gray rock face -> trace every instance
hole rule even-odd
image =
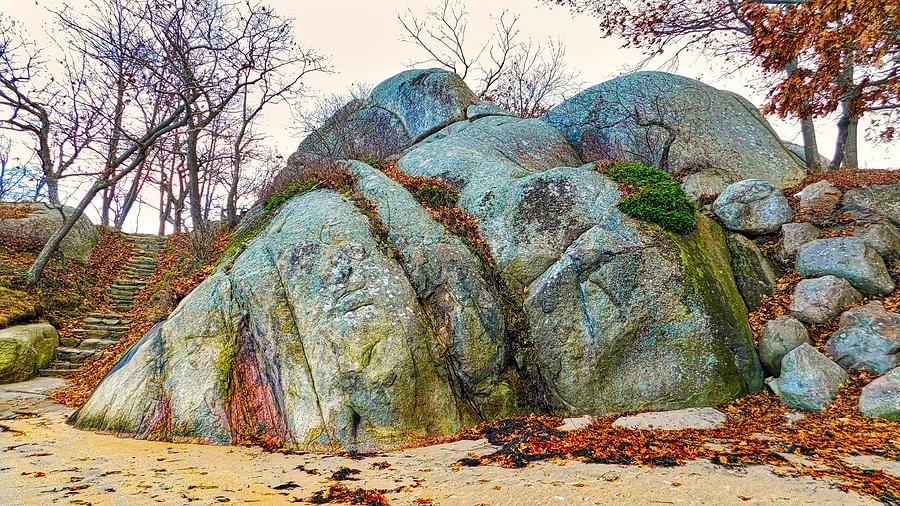
[[[755,179],[741,181],[730,185],[715,200],[713,208],[716,215],[728,229],[752,234],[765,234],[775,232],[784,224],[793,219],[793,212],[787,200],[779,189],[764,181]]]
[[[554,107],[542,119],[564,134],[585,160],[627,158],[659,166],[667,135],[663,128],[639,126],[649,120],[661,120],[677,129],[678,134],[669,154],[669,169],[672,173],[685,174],[684,185],[690,195],[716,194],[729,184],[751,178],[765,180],[782,188],[799,183],[804,176],[804,169],[776,136],[768,123],[746,99],[687,78],[661,72],[639,72],[614,79],[588,89]]]
[[[15,204],[4,203],[1,205],[27,209],[29,213],[26,217],[0,219],[0,236],[4,236],[27,240],[35,240],[45,244],[64,222],[63,213],[68,216],[75,211],[71,208],[65,207],[62,212],[42,202],[29,203]],[[86,216],[82,215],[69,233],[62,241],[59,250],[64,257],[82,262],[88,260],[99,237],[98,231]]]
[[[864,306],[851,309],[842,314],[839,330],[832,335],[827,344],[828,353],[837,363],[846,368],[866,369],[879,374],[883,374],[892,369],[900,366],[900,314],[888,312],[878,300]]]
[[[622,195],[617,184],[585,165],[562,135],[544,122],[490,113],[482,118],[454,122],[405,149],[396,165],[409,175],[441,178],[461,192],[458,207],[473,215],[491,258],[480,258],[422,209],[409,192],[366,164],[347,163],[357,179],[352,199],[323,188],[295,196],[260,224],[262,231],[186,298],[168,320],[148,333],[104,380],[72,421],[76,426],[173,441],[258,442],[274,446],[363,450],[391,447],[423,436],[449,434],[483,420],[535,410],[579,415],[717,405],[762,387],[762,372],[753,344],[745,306],[734,282],[723,230],[713,221],[699,216],[697,230],[682,237],[624,215],[615,207]],[[396,115],[410,134],[429,131],[418,117]]]
[[[859,402],[860,411],[865,416],[881,418],[891,420],[900,420],[900,368],[896,368],[883,376],[873,381],[863,388]]]
[[[373,89],[369,97],[351,101],[318,129],[307,136],[287,162],[289,168],[316,161],[366,157],[382,159],[397,152],[435,131],[454,122],[466,119],[467,109],[474,106],[473,113],[486,114],[486,108],[458,76],[448,71],[437,69],[404,71],[386,80]]]
[[[789,310],[792,317],[807,323],[825,323],[830,319],[839,315],[846,306],[862,300],[862,295],[846,280],[829,275],[817,278],[803,280],[798,284],[793,293]]]
[[[687,429],[706,430],[721,428],[726,420],[726,415],[714,408],[708,407],[706,408],[688,408],[680,410],[649,412],[636,415],[621,417],[613,422],[613,426],[622,428],[646,430],[683,430]]]
[[[841,197],[841,191],[827,180],[823,180],[805,187],[799,193],[801,209],[816,213],[824,214],[828,214],[834,211],[837,207]]]
[[[782,226],[782,233],[783,237],[782,242],[781,253],[787,259],[792,259],[801,246],[816,239],[820,233],[820,229],[814,225],[804,222],[799,223],[787,223]]]
[[[728,232],[725,236],[731,259],[731,266],[738,289],[749,311],[753,311],[761,305],[764,296],[774,294],[777,276],[771,262],[767,259],[753,241],[738,233]]]
[[[769,385],[779,396],[783,404],[791,408],[805,411],[822,412],[837,394],[842,383],[847,380],[847,374],[841,367],[816,350],[813,346],[803,343],[784,356],[781,365],[782,374],[779,378],[768,380]]]
[[[874,185],[864,188],[852,189],[846,192],[840,203],[845,211],[859,217],[879,219],[888,219],[896,225],[900,225],[900,185]]]
[[[621,194],[613,182],[588,168],[565,167],[578,162],[576,155],[556,132],[540,121],[491,117],[451,126],[410,149],[397,163],[409,175],[436,177],[452,183],[461,193],[459,206],[474,215],[511,293],[519,296],[531,327],[524,359],[536,382],[546,385],[547,402],[560,413],[597,414],[636,409],[675,408],[716,404],[712,399],[732,397],[761,386],[761,370],[752,349],[747,348],[746,311],[729,273],[731,269],[722,231],[709,220],[701,219],[699,228],[688,238],[679,238],[625,216],[614,206]]]
[[[775,376],[781,375],[781,363],[784,356],[798,346],[805,343],[811,345],[813,344],[805,326],[799,320],[786,316],[780,316],[768,322],[761,330],[759,341],[759,353],[761,362],[767,372]]]
[[[73,419],[75,426],[183,442],[195,441],[222,444],[248,440],[295,448],[333,448],[362,449],[388,446],[431,433],[448,433],[460,427],[469,409],[453,392],[442,357],[449,350],[437,337],[403,268],[391,259],[369,233],[369,222],[351,203],[330,190],[316,190],[290,200],[227,269],[215,273],[185,298],[169,319],[146,335],[105,379]]]
[[[866,295],[888,294],[894,291],[895,286],[881,256],[873,249],[855,237],[838,237],[814,240],[802,246],[798,252],[796,266],[797,272],[804,276],[815,276],[832,275],[846,279],[858,290]]]
[[[885,259],[897,259],[900,255],[900,229],[888,223],[872,223],[855,229],[853,235],[880,254]]]
[[[41,323],[35,324],[15,326],[0,330],[0,384],[25,381],[35,376],[39,369],[46,367],[52,359],[59,340],[56,329],[50,324]]]

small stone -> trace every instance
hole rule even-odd
[[[787,223],[782,226],[782,232],[783,236],[781,252],[786,259],[792,258],[803,245],[817,238],[820,232],[819,228],[812,224],[804,222],[799,223]]]
[[[796,287],[792,295],[792,300],[789,309],[790,315],[798,320],[808,323],[825,323],[830,319],[839,315],[846,306],[861,301],[863,296],[852,287],[849,281],[829,275],[818,278],[803,280]]]
[[[713,208],[716,215],[728,229],[735,231],[756,234],[768,234],[776,231],[784,224],[790,222],[793,218],[793,212],[787,200],[779,189],[765,181],[756,179],[748,179],[728,186],[714,202]]]
[[[769,373],[778,376],[781,370],[781,362],[784,356],[798,346],[804,343],[812,345],[805,325],[796,319],[788,316],[780,316],[768,322],[761,330],[759,342],[759,353],[762,364]]]
[[[565,418],[562,425],[557,429],[563,431],[570,431],[580,429],[591,424],[592,418],[591,416],[583,416],[581,417],[575,417]]]
[[[770,378],[767,382],[775,393],[778,394],[783,404],[794,409],[817,412],[823,411],[839,392],[840,385],[847,380],[847,374],[841,367],[816,350],[813,346],[804,343],[785,355],[781,363],[782,373],[778,379]]]
[[[881,418],[891,420],[900,420],[900,367],[892,370],[883,376],[873,381],[863,388],[859,401],[860,412],[865,416]]]
[[[841,197],[841,191],[827,180],[823,180],[807,186],[799,192],[801,210],[818,214],[830,214],[836,209]]]
[[[873,249],[855,237],[838,237],[814,240],[802,246],[797,254],[796,271],[804,276],[817,276],[832,275],[846,279],[858,290],[866,295],[889,294],[894,290],[895,286],[881,256]]]
[[[711,407],[703,408],[689,408],[677,410],[649,412],[636,415],[621,417],[613,422],[613,426],[623,428],[649,430],[673,430],[696,429],[700,430],[721,428],[727,418],[725,414]]]
[[[863,306],[846,311],[841,317],[838,331],[834,333],[827,343],[828,354],[839,364],[846,368],[865,369],[879,374],[883,374],[900,365],[900,314],[888,312],[878,300]]]
[[[874,223],[855,230],[853,235],[880,254],[885,259],[895,259],[900,257],[900,229],[892,225],[884,223]]]

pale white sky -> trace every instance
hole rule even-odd
[[[316,75],[308,80],[311,93],[326,94],[343,92],[357,82],[375,84],[406,68],[408,64],[421,58],[417,49],[401,41],[397,14],[408,9],[422,13],[437,0],[268,0],[278,13],[295,18],[298,39],[307,46],[315,48],[327,56],[334,73]],[[620,74],[641,60],[639,52],[621,49],[619,40],[601,38],[594,19],[588,16],[573,17],[567,9],[549,6],[537,0],[463,0],[470,13],[470,38],[474,41],[484,39],[493,27],[493,18],[506,8],[520,15],[520,27],[524,35],[542,41],[551,38],[559,40],[567,46],[567,58],[572,68],[579,71],[584,85],[593,85]],[[765,91],[752,88],[753,73],[723,76],[721,63],[696,56],[681,57],[678,73],[742,94],[759,107],[765,100]],[[0,10],[25,24],[34,39],[41,41],[46,24],[53,22],[43,8],[59,4],[54,0],[0,0]],[[262,121],[261,128],[282,155],[288,156],[301,140],[291,126],[291,117],[286,109],[270,110]],[[885,145],[862,140],[860,161],[866,167],[900,167],[900,143]],[[834,138],[833,121],[817,120],[820,150],[829,158],[832,154]],[[132,217],[129,229],[138,226],[143,231],[155,231],[155,210],[145,209],[140,218]],[[784,139],[799,141],[798,131],[793,122],[769,118]],[[74,6],[83,0],[72,0]]]

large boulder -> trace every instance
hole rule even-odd
[[[759,354],[761,362],[767,372],[777,377],[781,372],[781,363],[784,356],[791,351],[802,344],[813,344],[806,328],[801,322],[794,318],[787,316],[780,316],[766,323],[760,332],[759,343]]]
[[[722,222],[725,227],[734,231],[752,234],[767,234],[779,230],[782,225],[791,221],[794,215],[788,202],[781,190],[762,180],[752,179],[741,181],[730,185],[718,196],[714,203],[713,208],[715,214]]]
[[[830,276],[801,280],[793,292],[789,309],[791,316],[806,323],[822,324],[839,315],[846,306],[861,301],[863,296],[845,279]]]
[[[47,366],[52,359],[59,340],[56,329],[51,324],[40,323],[16,326],[0,330],[0,384],[25,381],[35,376],[39,370]]]
[[[839,328],[827,342],[828,354],[839,364],[846,368],[866,369],[879,374],[883,374],[892,369],[900,366],[900,314],[887,312],[880,301],[873,301],[866,305],[848,310],[841,317]]]
[[[804,244],[797,253],[796,271],[803,276],[819,276],[832,275],[846,279],[858,290],[865,295],[889,294],[894,291],[895,286],[882,257],[873,249],[856,237],[838,237],[815,240]]]
[[[879,220],[887,219],[900,226],[900,185],[876,185],[848,190],[840,202],[845,211],[858,217]]]
[[[37,241],[40,245],[46,243],[50,238],[62,225],[67,217],[74,213],[74,209],[67,207],[60,210],[42,202],[30,202],[17,204],[3,203],[4,208],[10,211],[13,217],[5,218],[0,217],[0,237],[6,237],[25,242]],[[90,221],[87,216],[82,215],[60,244],[59,251],[63,257],[83,262],[87,261],[90,256],[99,237],[97,229]]]
[[[288,160],[288,170],[308,163],[349,158],[367,158],[382,159],[405,148],[437,130],[457,121],[466,119],[469,111],[478,116],[504,113],[500,108],[488,109],[456,74],[441,69],[405,70],[374,87],[369,97],[352,100],[339,110],[321,126],[307,136]]]
[[[781,363],[781,375],[776,379],[769,380],[768,384],[779,396],[783,404],[791,408],[805,411],[822,412],[838,393],[841,385],[848,377],[845,371],[838,365],[819,352],[812,345],[804,343],[794,349],[784,356]]]
[[[753,241],[740,234],[732,232],[726,232],[726,240],[730,255],[732,269],[737,286],[744,301],[749,311],[754,311],[761,305],[764,297],[775,293],[777,279],[777,275],[772,264]]]
[[[675,132],[675,139],[669,148],[668,165],[670,172],[684,177],[684,186],[690,195],[717,194],[730,183],[751,178],[764,180],[780,187],[788,187],[799,183],[805,175],[804,168],[785,147],[764,118],[747,100],[733,93],[716,89],[700,82],[685,77],[659,72],[638,72],[613,79],[588,89],[563,102],[544,115],[542,119],[564,134],[585,160],[620,158],[636,159],[659,166],[666,147],[669,131]]]
[[[572,168],[579,160],[563,138],[540,121],[493,117],[452,125],[413,147],[397,163],[409,175],[436,177],[453,184],[461,193],[459,206],[474,215],[510,294],[521,302],[530,326],[524,357],[531,381],[541,386],[549,406],[558,412],[599,414],[640,409],[671,409],[715,404],[761,387],[762,374],[751,340],[744,305],[734,283],[723,232],[713,221],[700,217],[696,231],[683,238],[623,215],[615,206],[621,195],[617,184],[588,167]]]
[[[482,420],[531,411],[590,414],[717,405],[761,388],[763,375],[753,344],[746,311],[735,284],[722,228],[702,216],[692,234],[677,235],[624,215],[616,206],[622,195],[617,184],[585,165],[559,132],[541,121],[491,114],[450,124],[405,150],[396,165],[408,175],[438,177],[460,192],[458,206],[475,220],[434,212],[455,228],[481,230],[457,239],[404,189],[364,163],[346,163],[356,179],[353,192],[342,194],[322,188],[295,196],[257,225],[262,232],[184,299],[170,318],[147,334],[119,363],[71,420],[76,426],[157,439],[219,443],[257,442],[273,446],[362,450],[389,447],[417,438],[451,433]]]
[[[861,413],[865,416],[881,418],[891,420],[900,420],[900,366],[881,377],[876,379],[864,387],[860,396],[859,405]]]

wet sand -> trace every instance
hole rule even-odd
[[[469,452],[490,453],[495,449],[485,441],[465,441],[395,452],[359,460],[319,454],[274,454],[256,448],[183,445],[135,440],[77,430],[64,423],[72,409],[48,401],[44,394],[61,385],[59,379],[39,379],[24,383],[0,386],[0,504],[182,504],[247,503],[270,504],[302,503],[315,492],[335,484],[330,475],[342,467],[359,470],[355,480],[340,482],[351,488],[383,489],[393,505],[410,505],[427,498],[439,505],[666,504],[878,504],[873,499],[843,492],[830,483],[806,478],[785,478],[772,475],[772,468],[761,466],[732,470],[701,461],[674,468],[650,468],[578,463],[537,463],[523,469],[508,469],[492,466],[454,468],[453,464]],[[867,465],[900,474],[898,463],[865,461]]]

